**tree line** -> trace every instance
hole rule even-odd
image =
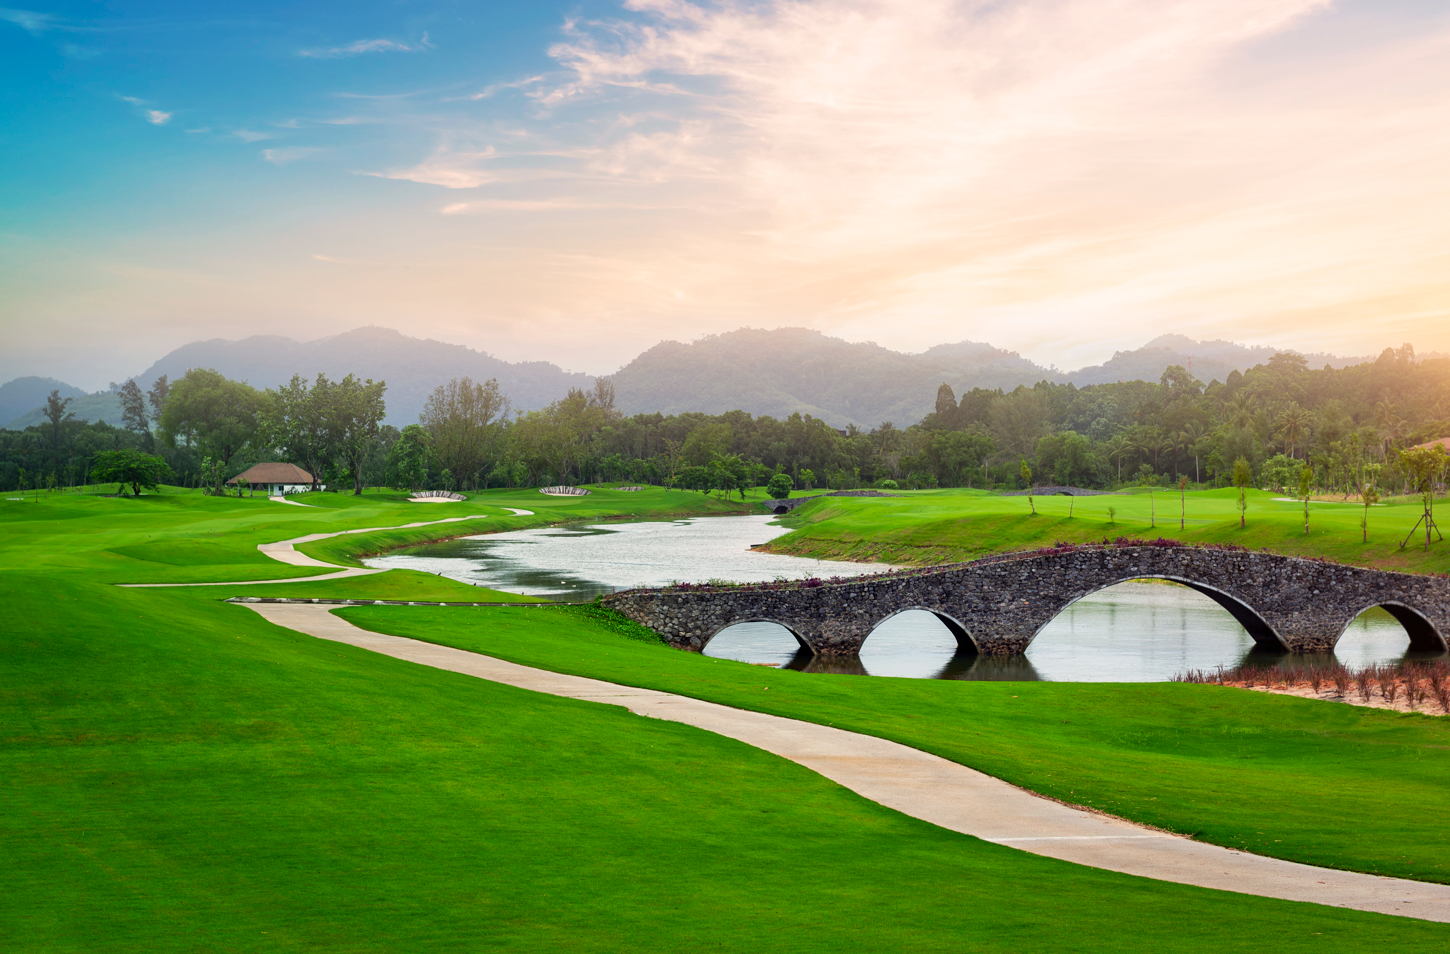
[[[400,429],[384,424],[386,383],[355,378],[295,377],[286,385],[263,391],[200,368],[175,381],[122,384],[123,428],[74,421],[59,394],[52,394],[42,423],[22,431],[0,431],[0,490],[84,483],[102,452],[129,450],[162,458],[173,481],[221,492],[226,479],[257,460],[285,460],[298,464],[327,486],[360,492],[367,485],[464,490],[488,487],[626,481],[737,495],[779,476],[774,488],[866,487],[1022,489],[1033,483],[1104,489],[1128,485],[1255,486],[1296,493],[1304,480],[1313,492],[1361,493],[1369,483],[1386,492],[1416,492],[1421,482],[1400,451],[1450,434],[1450,358],[1420,359],[1407,347],[1386,350],[1377,360],[1341,369],[1310,369],[1301,356],[1286,352],[1224,381],[1200,382],[1185,367],[1169,367],[1156,382],[1133,381],[1080,387],[1045,382],[1011,390],[973,388],[958,396],[945,384],[938,389],[934,411],[912,425],[837,429],[805,413],[780,419],[743,412],[621,415],[607,378],[536,411],[515,412],[495,381],[454,380],[439,383],[418,421]]]

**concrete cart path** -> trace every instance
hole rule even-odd
[[[118,584],[123,587],[138,588],[225,586],[242,586],[331,580],[377,574],[386,571],[372,568],[347,568],[339,569],[338,565],[318,560],[296,550],[296,545],[347,535],[416,528],[462,521],[487,518],[495,515],[476,514],[431,521],[424,521],[389,527],[364,528],[332,532],[310,534],[273,543],[258,544],[256,549],[270,558],[292,566],[331,569],[337,572],[312,576],[248,581],[171,583]],[[529,514],[529,511],[517,511],[513,508],[500,508],[516,514]]]
[[[296,500],[290,499],[284,495],[275,495],[267,497],[269,501],[306,508],[315,509],[320,509],[316,505],[306,504]]]
[[[948,829],[1033,853],[1116,872],[1215,889],[1450,923],[1450,886],[1325,869],[1226,849],[1058,803],[948,760],[890,741],[815,724],[738,709],[663,692],[630,687],[518,665],[481,654],[363,630],[333,615],[326,606],[303,604],[245,604],[271,622],[293,630],[424,665],[549,694],[621,706],[642,716],[679,722],[742,741],[798,763],[882,805]]]

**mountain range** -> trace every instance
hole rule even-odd
[[[1131,380],[1157,380],[1168,365],[1183,365],[1206,382],[1266,361],[1276,349],[1163,334],[1137,349],[1119,352],[1103,364],[1067,372],[1040,365],[1016,353],[977,342],[942,344],[920,353],[902,353],[871,343],[853,343],[802,328],[769,329],[742,329],[685,343],[666,341],[651,347],[611,376],[619,409],[625,413],[745,410],[753,414],[783,417],[795,412],[811,414],[838,428],[851,424],[869,428],[887,420],[905,426],[931,412],[939,384],[948,383],[958,394],[973,387],[1008,388],[1044,381],[1084,385]],[[340,377],[348,373],[387,381],[388,422],[399,426],[416,421],[431,389],[453,377],[496,378],[516,410],[535,410],[563,396],[570,388],[591,386],[593,378],[546,362],[511,363],[465,346],[412,337],[387,328],[367,327],[305,343],[277,335],[193,342],[168,353],[134,378],[146,389],[162,373],[174,380],[191,368],[209,368],[260,388],[282,385],[294,374]],[[119,404],[113,392],[89,393],[52,379],[27,376],[0,386],[0,423],[22,428],[41,421],[40,407],[51,389],[59,389],[78,418],[120,423]],[[1306,354],[1311,366],[1351,364],[1364,359]]]

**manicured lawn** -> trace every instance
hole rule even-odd
[[[653,492],[543,502],[537,493],[491,493],[459,506],[420,507],[388,494],[327,497],[319,510],[179,493],[134,501],[70,495],[0,505],[0,779],[0,950],[33,952],[562,950],[763,951],[1126,951],[1260,950],[1268,938],[1283,951],[1437,949],[1450,941],[1450,926],[1222,894],[1077,868],[955,835],[882,809],[787,762],[711,734],[635,717],[613,707],[560,700],[389,659],[277,628],[222,598],[247,592],[305,596],[444,599],[490,593],[403,570],[350,580],[191,589],[120,589],[110,583],[256,578],[297,572],[261,558],[255,544],[312,533],[441,518],[477,505],[491,516],[446,532],[474,532],[564,519],[725,509],[699,495]],[[784,694],[787,706],[822,704],[811,695],[830,689],[861,723],[908,720],[890,699],[851,690],[887,680],[824,680],[699,659],[636,640],[580,610],[530,610],[553,625],[512,637],[499,624],[524,611],[363,608],[394,628],[437,626],[451,640],[480,624],[479,637],[577,665],[576,640],[598,646],[598,666],[657,666],[662,677],[742,696]],[[1045,751],[1073,753],[1061,767],[1071,773],[1113,749],[1042,727]],[[1371,723],[1324,742],[1352,758],[1374,743],[1392,749],[1410,742]],[[1424,805],[1414,829],[1434,842],[1433,810]],[[977,715],[959,704],[949,718],[961,727]],[[504,518],[507,506],[539,510],[535,518]],[[1119,734],[1148,731],[1125,713]]]
[[[1303,502],[1274,499],[1277,495],[1253,490],[1248,496],[1247,527],[1240,529],[1236,489],[1189,492],[1183,529],[1179,527],[1180,499],[1176,490],[1075,498],[1036,496],[1037,516],[1032,516],[1027,497],[1007,497],[962,490],[919,492],[888,498],[825,498],[803,505],[781,521],[795,531],[771,542],[771,551],[824,558],[861,560],[924,565],[970,559],[991,552],[1036,548],[1059,541],[1091,542],[1120,537],[1164,537],[1197,543],[1228,543],[1294,555],[1327,557],[1341,562],[1399,570],[1450,572],[1450,544],[1438,544],[1427,553],[1413,542],[1403,551],[1398,546],[1423,511],[1418,498],[1395,498],[1370,510],[1370,542],[1362,543],[1359,522],[1364,509],[1353,501],[1328,500],[1311,502],[1310,535],[1303,534]]]
[[[1450,883],[1450,864],[1432,807],[1450,790],[1450,719],[1402,714],[1202,685],[965,682],[826,675],[777,670],[690,654],[648,641],[649,633],[617,617],[605,622],[578,608],[564,607],[527,611],[502,608],[360,607],[341,610],[339,615],[367,628],[453,645],[536,666],[682,694],[878,735],[931,751],[1042,793],[1225,845],[1314,864]]]

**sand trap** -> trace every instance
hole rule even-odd
[[[410,497],[407,502],[418,503],[457,503],[461,501],[450,498],[442,497]]]

